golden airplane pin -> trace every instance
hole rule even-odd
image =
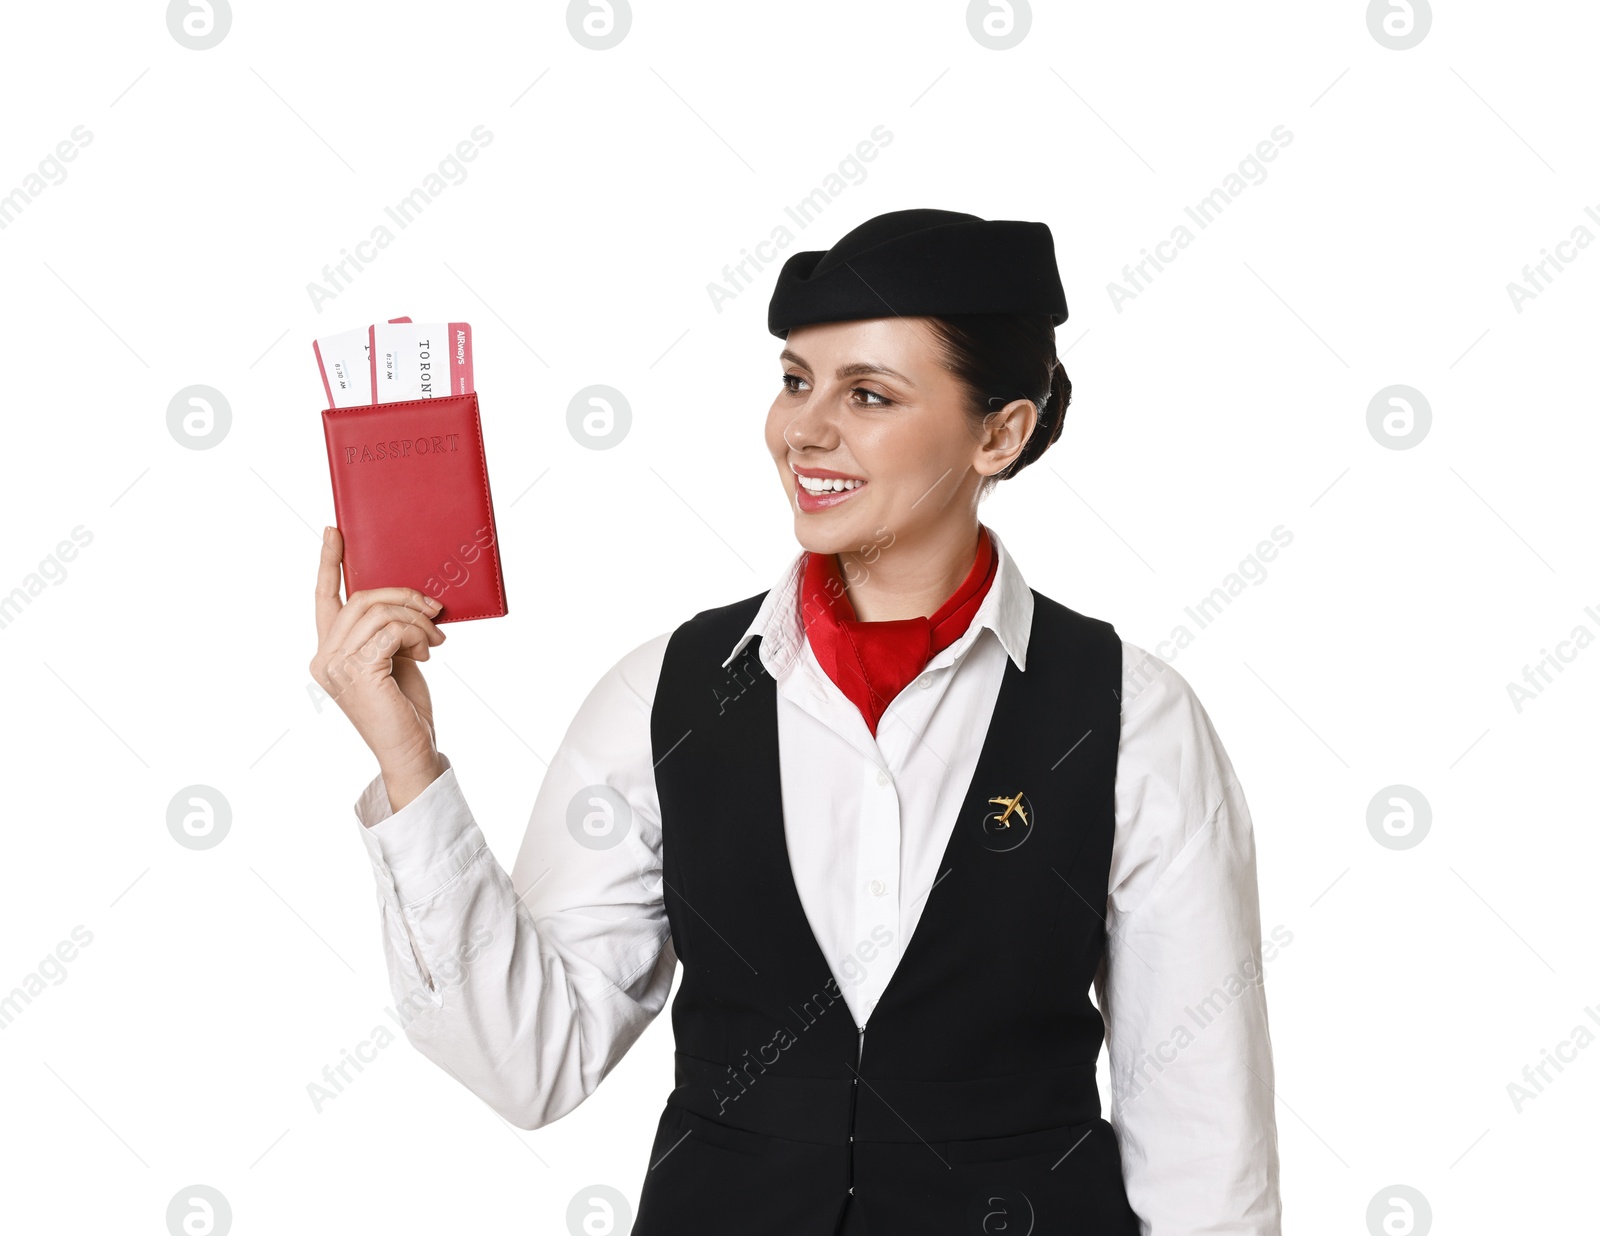
[[[1023,792],[1019,791],[1016,795],[1010,798],[1002,797],[994,797],[987,801],[1005,806],[1005,811],[997,816],[992,816],[996,823],[997,827],[1009,829],[1010,825],[1010,817],[1014,811],[1025,825],[1029,824],[1026,810],[1022,805]]]

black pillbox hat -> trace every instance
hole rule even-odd
[[[878,215],[852,230],[827,251],[803,251],[791,255],[780,270],[769,306],[769,332],[783,339],[793,327],[816,323],[886,317],[986,313],[1047,313],[1056,327],[1068,319],[1050,228],[1042,222],[987,220],[965,213],[931,209],[909,209]]]

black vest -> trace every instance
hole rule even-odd
[[[1103,955],[1120,719],[1121,645],[1114,629],[1036,593],[1025,674],[1009,658],[981,754],[914,932],[867,1024],[858,1064],[858,1027],[806,919],[787,854],[781,796],[776,684],[760,663],[756,636],[726,670],[721,664],[766,594],[700,613],[674,631],[667,646],[650,722],[663,831],[664,901],[683,978],[672,1008],[677,1080],[658,1125],[632,1236],[833,1236],[848,1204],[862,1210],[874,1236],[1023,1235],[1137,1236],[1113,1128],[1102,1116],[1094,1074],[1105,1026],[1088,993]]]

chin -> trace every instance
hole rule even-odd
[[[853,511],[842,508],[813,512],[800,511],[791,496],[796,539],[804,549],[820,555],[844,552],[861,552],[884,539],[887,534],[881,531],[882,523],[869,508]]]

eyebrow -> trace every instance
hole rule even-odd
[[[856,362],[838,367],[836,375],[839,379],[876,374],[882,374],[899,380],[910,386],[916,385],[911,379],[889,367],[867,362]],[[786,348],[780,354],[779,361],[790,361],[810,371],[810,366],[798,353]]]

